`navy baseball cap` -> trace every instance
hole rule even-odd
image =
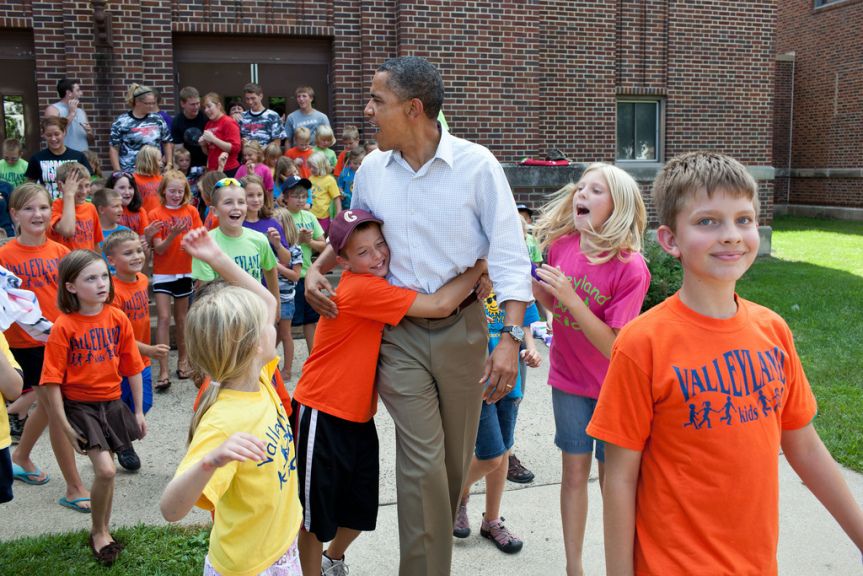
[[[287,191],[298,186],[301,186],[307,190],[312,188],[312,184],[309,180],[305,178],[301,178],[295,175],[290,175],[285,181],[282,190]]]

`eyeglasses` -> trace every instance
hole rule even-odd
[[[242,188],[242,184],[237,179],[228,177],[229,178],[224,178],[216,182],[213,189],[216,189],[228,186],[234,186]]]

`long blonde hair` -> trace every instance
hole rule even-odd
[[[211,377],[212,382],[202,396],[191,422],[188,437],[190,443],[203,416],[216,401],[223,384],[232,382],[247,375],[257,358],[261,335],[266,323],[266,310],[262,300],[247,289],[227,284],[212,290],[196,301],[189,310],[184,330],[190,359],[195,366]]]
[[[298,231],[289,210],[280,206],[276,206],[273,211],[273,217],[283,227],[285,235],[285,240],[289,246],[297,246],[299,238]]]
[[[615,166],[604,163],[595,163],[588,166],[582,174],[582,178],[591,171],[599,171],[606,181],[611,195],[613,206],[612,213],[600,229],[579,232],[582,237],[581,248],[591,263],[600,264],[607,262],[616,257],[625,258],[629,253],[641,251],[642,237],[646,226],[647,218],[646,210],[638,184],[627,172]],[[578,188],[578,183],[569,183],[555,193],[551,200],[541,209],[541,213],[534,226],[534,234],[544,251],[555,241],[565,235],[576,233],[573,214],[573,198]]]

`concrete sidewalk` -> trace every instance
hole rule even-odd
[[[544,365],[529,372],[525,399],[521,406],[516,435],[515,452],[536,475],[534,483],[524,486],[508,483],[501,510],[509,527],[526,541],[522,552],[511,557],[498,551],[492,543],[478,536],[484,501],[482,483],[476,486],[468,509],[473,531],[468,539],[454,541],[453,575],[527,576],[564,573],[564,558],[559,508],[560,456],[553,443],[554,430],[550,389],[547,385],[547,349],[540,344]],[[136,446],[144,465],[137,475],[118,470],[112,524],[116,526],[142,523],[165,524],[158,511],[158,499],[185,451],[185,438],[195,391],[190,381],[176,381],[169,393],[157,396],[148,418],[150,434]],[[849,575],[862,573],[859,553],[782,459],[780,468],[781,484],[781,522],[779,553],[780,574],[794,576],[832,574]],[[34,451],[33,460],[51,474],[51,481],[43,486],[28,486],[16,481],[14,502],[1,506],[0,541],[23,536],[89,528],[89,516],[59,507],[55,501],[63,495],[64,485],[46,437],[41,438]],[[393,424],[382,406],[376,418],[381,445],[381,505],[376,532],[361,535],[347,554],[352,576],[397,574],[398,558]],[[584,555],[587,574],[604,573],[600,493],[595,479],[590,485],[590,507]],[[863,475],[844,471],[858,502],[863,500]],[[93,479],[90,463],[85,457],[79,457],[78,466],[87,484]],[[183,522],[207,524],[208,515],[195,508]],[[295,374],[306,355],[304,343],[296,340]]]

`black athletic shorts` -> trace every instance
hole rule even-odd
[[[35,347],[27,348],[10,348],[12,355],[21,367],[23,380],[22,395],[39,386],[44,360],[45,347],[40,345]]]
[[[303,526],[306,531],[314,534],[321,543],[334,539],[339,526],[361,531],[375,530],[379,499],[379,450],[376,429],[373,418],[365,423],[351,422],[302,405],[293,400],[291,418],[297,453],[299,494],[303,509]]]

